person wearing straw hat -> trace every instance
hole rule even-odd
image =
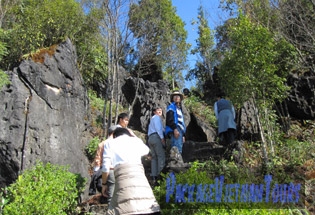
[[[185,137],[186,127],[185,125],[183,112],[181,103],[183,99],[183,95],[178,91],[174,91],[170,96],[171,100],[171,104],[167,107],[166,116],[166,123],[165,132],[168,137],[170,137],[171,141],[171,147],[177,147],[179,152],[182,153],[183,144],[185,141]]]

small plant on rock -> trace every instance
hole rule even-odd
[[[85,151],[86,155],[91,162],[95,157],[98,146],[100,142],[99,136],[98,138],[97,136],[93,138],[85,148]]]

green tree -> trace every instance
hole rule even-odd
[[[315,18],[314,13],[315,9],[315,5],[314,1],[304,0],[295,1],[293,0],[283,0],[277,5],[280,15],[279,26],[279,30],[282,36],[286,38],[290,43],[294,45],[299,54],[299,69],[302,73],[306,71],[314,75],[315,73],[315,65],[314,61],[315,53]]]
[[[175,85],[176,81],[179,88],[181,88],[183,84],[184,79],[182,75],[182,70],[187,69],[186,59],[190,45],[186,43],[187,36],[187,32],[184,27],[184,23],[181,19],[176,13],[175,7],[172,7],[171,1],[166,1],[161,3],[162,15],[162,20],[164,21],[164,25],[162,25],[163,32],[162,36],[165,38],[162,38],[161,54],[164,64],[165,77],[172,82],[171,88],[175,89]]]
[[[8,66],[13,64],[19,60],[21,56],[33,52],[42,47],[48,47],[61,41],[68,37],[75,42],[76,34],[81,30],[82,24],[84,21],[84,13],[79,3],[74,0],[70,0],[66,1],[62,0],[23,0],[20,4],[16,4],[10,11],[8,11],[6,16],[12,18],[7,20],[5,27],[5,29],[9,34],[8,40],[6,42],[8,46],[8,54],[2,62],[2,66]]]
[[[104,12],[98,7],[89,4],[82,2],[82,6],[86,11],[86,15],[85,20],[80,31],[76,35],[76,43],[78,59],[78,65],[81,72],[86,85],[100,93],[98,88],[95,86],[99,86],[98,82],[99,83],[104,84],[108,74],[107,65],[107,55],[106,50],[104,46],[104,40],[102,37],[99,26],[103,16]]]
[[[279,18],[279,11],[277,7],[277,4],[282,1],[266,0],[228,0],[224,1],[221,1],[221,7],[231,12],[231,14],[237,14],[240,9],[244,14],[245,14],[254,22],[258,23],[263,26],[270,29],[275,29],[279,23],[277,21]]]
[[[315,55],[314,41],[315,35],[315,31],[314,2],[307,0],[276,0],[278,1],[270,0],[226,0],[221,2],[221,7],[229,11],[233,14],[238,10],[240,10],[249,17],[252,22],[258,23],[268,29],[275,34],[279,34],[295,47],[299,55],[299,60],[296,64],[296,68],[303,74],[303,72],[309,72],[314,74],[315,66],[311,59],[313,59]]]
[[[208,80],[213,81],[212,77],[215,60],[214,51],[214,37],[213,33],[210,28],[206,16],[206,12],[201,5],[198,9],[198,21],[193,21],[193,24],[198,24],[198,32],[199,36],[196,41],[197,45],[194,49],[191,50],[191,53],[197,56],[197,61],[195,65],[195,68],[189,71],[185,79],[197,79],[198,86],[202,86]]]
[[[8,54],[7,45],[5,42],[8,35],[6,31],[4,30],[5,26],[5,22],[6,24],[8,19],[9,20],[12,19],[12,16],[7,16],[7,13],[16,5],[21,1],[19,0],[4,0],[0,1],[0,63],[1,61],[2,62],[4,57]],[[7,74],[2,71],[1,69],[7,69],[4,67],[0,69],[0,89],[5,85],[10,83],[8,78]]]
[[[283,53],[289,53],[287,60],[293,62],[295,59],[294,50],[292,46],[281,38],[275,39],[273,34],[266,28],[260,25],[253,23],[245,16],[241,14],[238,18],[234,19],[232,24],[228,28],[228,38],[231,44],[224,54],[224,58],[220,66],[220,70],[218,74],[221,81],[220,84],[225,91],[236,104],[241,105],[246,101],[253,99],[254,106],[258,108],[256,115],[260,126],[261,136],[265,154],[265,162],[267,158],[266,141],[269,141],[272,151],[272,134],[268,134],[268,140],[265,139],[264,131],[268,131],[267,127],[270,122],[269,118],[263,118],[263,116],[271,116],[273,106],[275,101],[282,101],[287,95],[288,87],[285,85],[290,66],[287,64],[287,70],[283,70],[278,63],[283,55]]]
[[[144,53],[138,61],[144,61],[149,63],[143,63],[143,65],[150,66],[155,63],[155,69],[161,69],[164,75],[172,84],[172,88],[175,88],[175,80],[183,80],[181,71],[186,68],[186,58],[189,45],[186,43],[187,33],[184,27],[184,23],[176,13],[175,9],[172,5],[170,0],[142,0],[137,4],[132,5],[129,13],[130,21],[130,27],[134,35],[138,41],[138,47],[145,49]],[[159,71],[151,71],[154,72],[161,72]]]
[[[161,21],[159,2],[157,1],[150,1],[144,0],[137,3],[132,4],[129,13],[130,22],[129,23],[130,28],[134,36],[137,40],[135,45],[134,50],[131,54],[132,63],[136,64],[133,69],[132,74],[137,77],[162,77],[162,62],[161,58],[158,53],[160,49],[158,37],[162,34],[161,29],[159,25]]]
[[[87,11],[89,11],[89,19],[99,30],[99,34],[94,37],[98,39],[92,46],[96,48],[91,52],[86,52],[91,56],[89,56],[93,61],[91,67],[95,66],[89,71],[90,75],[88,76],[89,80],[94,79],[97,84],[101,84],[106,87],[105,97],[103,115],[103,119],[104,137],[105,135],[106,127],[109,127],[113,121],[112,118],[114,103],[118,104],[121,100],[121,94],[119,78],[122,77],[118,74],[123,70],[121,65],[124,65],[124,60],[132,48],[130,45],[130,40],[131,36],[128,26],[129,19],[125,18],[128,13],[129,7],[131,0],[104,0],[100,1],[96,0],[81,0],[80,2]],[[115,114],[115,118],[117,118],[119,105],[116,105]],[[106,111],[107,106],[107,102],[109,102],[109,111]],[[106,113],[110,113],[107,118]],[[106,120],[109,124],[106,126]],[[90,72],[91,70],[96,72]]]

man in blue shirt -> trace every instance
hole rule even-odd
[[[164,130],[162,118],[161,119],[162,114],[162,110],[159,106],[153,109],[154,114],[150,121],[148,129],[148,144],[150,148],[151,152],[151,175],[152,181],[154,184],[156,180],[165,165],[165,147]]]
[[[182,148],[185,141],[185,136],[186,128],[181,103],[183,99],[183,95],[178,91],[176,91],[171,94],[171,104],[167,107],[166,120],[166,125],[165,132],[167,136],[170,136],[171,140],[171,147],[177,147],[179,152],[182,153]]]

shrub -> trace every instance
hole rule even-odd
[[[171,180],[167,181],[170,176],[168,175],[162,174],[162,180],[159,181],[159,186],[154,187],[154,193],[161,207],[163,214],[194,215],[201,215],[222,214],[226,215],[233,214],[237,215],[252,214],[301,214],[300,210],[293,208],[288,208],[284,207],[279,209],[269,209],[270,205],[261,204],[258,206],[251,202],[243,203],[239,202],[229,203],[225,201],[212,203],[208,202],[189,202],[189,195],[185,195],[185,203],[179,202],[175,202],[175,192],[170,197],[169,202],[166,202],[166,196],[167,188],[172,186]],[[182,184],[182,186],[186,184],[190,185],[211,184],[215,183],[215,178],[224,175],[224,183],[232,184],[236,183],[240,184],[251,183],[259,184],[262,178],[249,173],[248,170],[239,168],[235,163],[223,160],[217,163],[213,161],[211,161],[204,163],[200,163],[197,161],[193,163],[190,169],[183,173],[176,173],[176,185]],[[192,197],[196,200],[196,188]],[[224,192],[221,198],[224,199]],[[186,188],[187,193],[190,188]]]
[[[0,214],[2,214],[2,211],[5,205],[8,204],[8,200],[5,195],[7,191],[7,190],[6,186],[5,188],[0,189]]]
[[[45,164],[38,162],[37,165],[30,169],[26,170],[23,174],[18,177],[17,181],[8,187],[7,192],[8,203],[4,206],[3,215],[34,215],[32,214],[41,215],[48,215],[52,214],[65,215],[74,214],[78,203],[78,198],[84,187],[86,180],[79,175],[69,172],[67,167],[54,165],[49,163]]]
[[[88,90],[88,94],[91,113],[91,124],[94,129],[95,136],[96,135],[101,137],[101,136],[105,135],[103,134],[104,130],[104,109],[106,110],[106,123],[109,123],[109,121],[113,122],[115,121],[116,111],[121,112],[127,112],[127,110],[125,109],[120,105],[114,102],[106,101],[106,107],[104,108],[105,100],[99,97],[98,96],[96,92],[92,90]],[[111,116],[112,118],[110,119],[107,117]],[[109,114],[109,113],[111,109],[111,114]]]
[[[202,120],[207,122],[208,123],[212,126],[216,128],[217,126],[217,121],[212,107],[210,106],[209,106],[203,102],[198,97],[194,96],[190,96],[184,100],[184,103],[187,109],[189,109],[189,111],[193,113],[197,116],[199,116]]]
[[[0,69],[0,89],[5,85],[10,83],[9,78],[8,80],[8,75],[2,71]]]
[[[98,146],[100,142],[100,141],[99,137],[94,137],[85,148],[85,152],[89,160],[92,161],[95,157]]]
[[[89,96],[90,105],[92,109],[96,109],[100,111],[103,111],[104,105],[104,100],[98,97],[97,96],[95,91],[89,90],[88,91],[88,98]]]

